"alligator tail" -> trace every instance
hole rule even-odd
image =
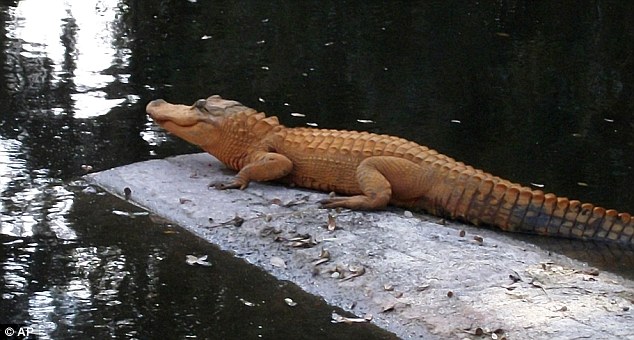
[[[530,233],[563,237],[616,242],[627,244],[634,244],[634,218],[628,213],[620,213],[615,210],[597,207],[592,204],[569,199],[518,185],[457,162],[450,170],[448,164],[444,164],[445,176],[438,181],[436,188],[441,188],[435,196],[433,211],[455,219],[462,220],[473,224],[494,226],[506,231]]]

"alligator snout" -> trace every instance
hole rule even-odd
[[[167,104],[166,100],[161,99],[157,99],[149,102],[146,107],[146,112],[150,117],[154,118],[156,117],[154,117],[158,109],[163,105]]]
[[[146,111],[150,110],[151,108],[163,105],[167,103],[165,100],[161,99],[157,99],[148,103],[146,107]]]
[[[152,101],[147,105],[150,106],[158,105],[166,103],[166,101],[162,99],[157,99]]]

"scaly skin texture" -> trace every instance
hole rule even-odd
[[[170,104],[162,100],[151,101],[147,106],[147,113],[166,130],[202,148],[239,173],[231,182],[220,185],[221,189],[237,188],[245,189],[251,181],[268,181],[277,180],[308,188],[349,195],[345,197],[334,197],[321,202],[324,208],[345,208],[367,210],[383,209],[389,204],[406,208],[425,211],[436,215],[480,225],[494,226],[506,231],[523,232],[564,237],[610,241],[634,245],[634,220],[629,213],[621,213],[525,187],[473,168],[428,148],[401,138],[364,132],[303,128],[290,128],[280,125],[276,117],[268,117],[235,101],[226,100],[216,95],[198,101],[191,106]]]

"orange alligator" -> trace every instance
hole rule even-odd
[[[150,102],[146,109],[151,118],[168,131],[198,146],[238,172],[232,181],[219,185],[220,189],[236,188],[245,189],[251,181],[269,181],[276,180],[302,187],[343,194],[349,196],[328,198],[320,202],[324,208],[345,208],[367,210],[383,209],[389,204],[410,209],[421,210],[436,215],[480,225],[494,226],[506,231],[523,232],[564,237],[609,241],[634,245],[634,220],[629,213],[621,213],[525,187],[466,165],[426,147],[401,138],[364,132],[303,128],[288,128],[280,124],[276,116],[268,117],[235,101],[226,100],[216,95],[195,102],[192,106],[172,104],[160,99]]]

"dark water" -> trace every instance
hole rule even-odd
[[[3,297],[0,307],[2,322],[26,322],[48,335],[40,338],[143,338],[185,339],[189,338],[240,339],[275,338],[330,338],[349,339],[357,335],[373,339],[390,339],[391,335],[366,325],[346,325],[329,323],[332,309],[321,300],[303,293],[294,285],[279,281],[242,261],[218,250],[185,231],[168,224],[154,224],[142,212],[114,197],[103,195],[88,195],[76,192],[73,208],[67,215],[67,222],[76,238],[62,241],[53,230],[42,230],[35,236],[16,239],[2,237],[4,250],[0,259],[3,264]],[[185,265],[185,257],[191,254],[198,256],[207,255],[211,267]],[[292,308],[285,303],[284,298],[292,298],[298,305]],[[134,217],[112,214],[113,211],[134,213]]]
[[[173,227],[151,222],[148,216],[126,217],[115,212],[137,210],[106,196],[87,193],[78,178],[90,167],[95,171],[143,160],[196,151],[191,147],[162,133],[146,118],[143,107],[155,97],[185,103],[216,93],[278,116],[289,127],[314,123],[321,127],[359,129],[403,136],[508,179],[617,210],[634,211],[634,97],[634,4],[628,1],[560,2],[483,1],[371,2],[310,1],[246,2],[212,1],[23,0],[2,2],[0,9],[0,78],[0,235],[3,246],[0,255],[0,322],[22,322],[42,325],[50,338],[83,337],[254,338],[258,337],[345,338],[363,331],[365,339],[390,336],[371,328],[330,324],[330,307],[222,253]],[[534,242],[629,277],[634,277],[632,250],[534,238]],[[209,254],[212,268],[188,267],[183,261],[187,254]],[[282,300],[289,295],[302,307],[291,310]]]

